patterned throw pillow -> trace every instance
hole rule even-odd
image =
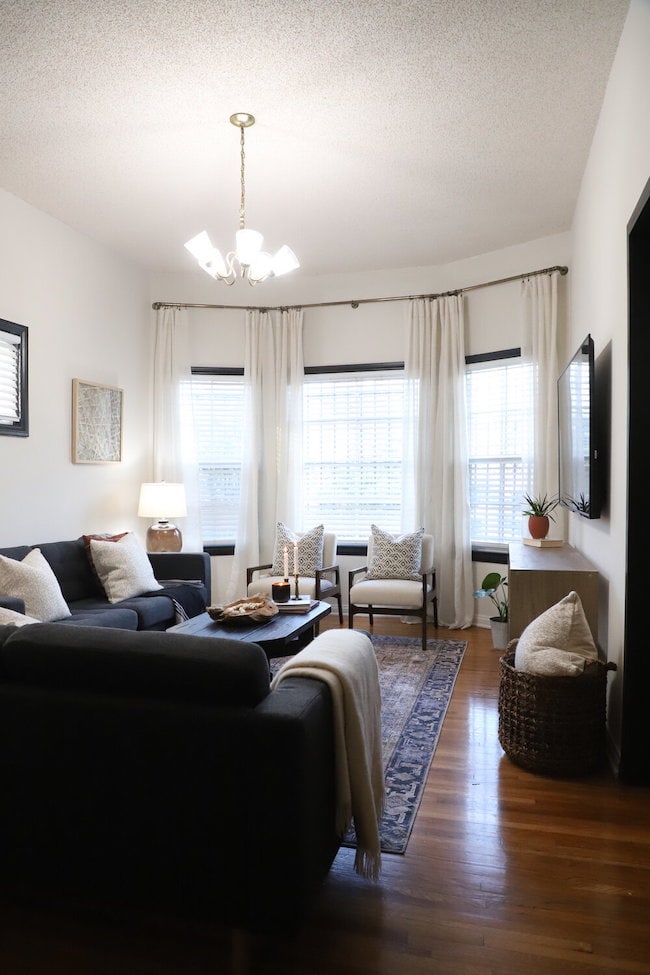
[[[162,588],[155,578],[152,567],[146,552],[133,533],[128,533],[116,541],[90,538],[90,545],[92,560],[109,602],[113,603]]]
[[[0,592],[23,599],[26,615],[43,622],[47,622],[69,617],[71,612],[62,594],[59,583],[51,567],[39,549],[35,548],[28,552],[22,562],[0,555]]]
[[[302,577],[315,577],[315,570],[323,567],[323,561],[324,526],[322,524],[302,533],[295,532],[279,521],[277,525],[273,562],[270,572],[274,575],[284,577],[284,548],[287,547],[289,575],[294,576],[294,546],[297,542],[298,566],[298,574]]]
[[[424,532],[422,528],[415,532],[396,537],[372,524],[371,528],[372,538],[372,551],[368,566],[367,579],[401,579],[415,581],[421,581],[420,569],[422,557],[422,539]]]

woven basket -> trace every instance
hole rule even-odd
[[[601,764],[605,756],[605,735],[607,672],[616,669],[615,663],[588,662],[582,675],[576,676],[543,677],[514,669],[514,640],[500,661],[500,670],[498,739],[505,753],[515,764],[527,770],[557,777],[573,777],[585,774]]]

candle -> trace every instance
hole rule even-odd
[[[272,599],[277,603],[285,603],[289,601],[290,597],[290,585],[287,579],[283,581],[278,580],[272,583]]]
[[[288,555],[287,546],[285,543],[284,548],[284,578],[288,580]]]
[[[298,547],[297,542],[294,545],[294,575],[298,575]]]

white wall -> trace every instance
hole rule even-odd
[[[619,669],[610,684],[609,725],[616,744],[620,739],[625,593],[625,562],[627,519],[626,485],[627,453],[627,225],[650,175],[650,112],[648,102],[650,87],[650,4],[647,0],[632,0],[612,70],[579,196],[573,225],[574,253],[570,287],[571,323],[568,338],[570,347],[578,344],[588,330],[594,337],[596,356],[610,354],[612,375],[610,488],[607,509],[600,520],[591,522],[571,516],[570,540],[599,568],[602,594],[599,640]]]
[[[152,301],[231,304],[280,305],[442,292],[560,264],[571,265],[571,238],[567,232],[439,267],[401,269],[353,275],[307,277],[299,274],[254,288],[244,286],[228,288],[215,282],[199,270],[183,275],[155,275],[152,279]],[[355,310],[349,305],[304,310],[304,360],[308,366],[356,362],[403,361],[405,354],[406,301],[361,305]],[[521,285],[518,281],[466,293],[466,353],[487,352],[521,345]],[[202,309],[189,311],[194,364],[210,366],[242,366],[244,358],[244,311]],[[213,599],[223,599],[231,560],[222,556],[213,560]],[[490,604],[485,600],[477,604],[476,623],[489,627]],[[492,568],[503,571],[505,567],[474,563],[475,588]],[[346,584],[348,570],[360,564],[357,557],[341,557],[340,562]],[[568,277],[560,279],[560,324],[563,329],[565,296]]]
[[[146,530],[136,517],[139,484],[150,477],[149,432],[150,423],[149,352],[150,307],[146,275],[94,242],[4,191],[0,191],[0,317],[29,327],[29,437],[0,436],[0,547],[77,537],[85,532],[131,529]],[[124,426],[123,463],[113,465],[72,465],[71,460],[71,390],[73,377],[116,386],[124,389]]]

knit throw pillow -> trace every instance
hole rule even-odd
[[[421,581],[420,569],[422,558],[422,539],[424,532],[423,528],[411,533],[396,537],[372,524],[371,528],[372,544],[367,575],[367,579],[401,579],[413,581]]]
[[[0,625],[9,625],[18,627],[39,622],[36,618],[28,616],[4,607],[0,607]]]
[[[0,555],[0,593],[21,598],[25,604],[25,614],[43,623],[69,617],[71,612],[62,594],[59,583],[51,567],[39,549],[35,548],[28,552],[22,562]]]
[[[90,547],[93,563],[109,602],[113,603],[163,588],[155,579],[152,567],[146,552],[133,533],[127,533],[116,541],[90,538]]]
[[[284,577],[284,554],[286,546],[288,569],[289,575],[295,575],[294,558],[295,546],[297,546],[298,570],[298,575],[302,577],[314,577],[316,570],[322,568],[323,560],[324,526],[321,524],[303,533],[295,532],[281,522],[277,522],[277,527],[272,567],[270,571],[272,575]]]
[[[572,590],[567,596],[529,623],[518,639],[515,655],[515,669],[542,676],[576,676],[582,673],[587,660],[597,660],[598,652],[585,616],[580,596]]]

